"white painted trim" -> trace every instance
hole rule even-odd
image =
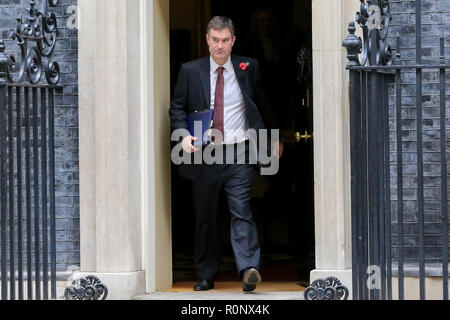
[[[156,218],[155,195],[155,133],[151,124],[155,122],[154,109],[154,69],[154,61],[153,10],[154,0],[140,0],[141,46],[140,45],[141,73],[141,119],[142,131],[141,135],[142,139],[142,170],[143,176],[141,189],[142,209],[142,231],[143,267],[146,272],[146,292],[156,292],[156,281],[157,277],[156,272]]]

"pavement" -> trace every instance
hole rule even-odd
[[[303,293],[302,291],[295,291],[293,292],[255,292],[251,293],[235,292],[160,292],[139,296],[132,299],[133,300],[187,300],[191,301],[200,300],[267,300],[304,300]]]

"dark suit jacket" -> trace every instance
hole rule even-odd
[[[210,63],[210,57],[209,56],[182,65],[171,102],[170,113],[172,129],[187,129],[187,114],[197,111],[211,108]],[[245,106],[247,129],[254,129],[257,131],[261,129],[280,129],[265,97],[261,81],[260,71],[258,62],[254,59],[235,55],[231,55],[231,59],[244,100]],[[204,165],[182,164],[178,168],[179,174],[183,177],[192,180],[197,179],[200,175]],[[240,65],[242,63],[249,63],[247,69],[243,71]]]

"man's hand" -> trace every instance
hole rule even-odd
[[[198,140],[198,138],[190,136],[187,136],[183,139],[182,144],[183,150],[187,153],[191,153],[196,152],[200,149],[199,148],[195,148],[192,143]]]
[[[279,159],[283,156],[284,148],[284,143],[278,141],[273,144],[273,154]]]

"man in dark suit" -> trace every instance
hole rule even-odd
[[[230,54],[236,39],[233,22],[227,17],[213,17],[209,24],[206,38],[209,48],[210,56],[184,64],[181,69],[171,102],[170,115],[173,130],[188,128],[187,115],[203,109],[215,109],[213,129],[220,133],[220,137],[213,141],[215,146],[225,147],[224,154],[215,154],[223,160],[213,164],[181,164],[177,169],[181,176],[192,180],[194,205],[196,218],[196,227],[194,241],[194,260],[198,282],[194,288],[195,292],[214,289],[214,282],[220,268],[220,258],[219,233],[217,220],[219,196],[221,189],[225,190],[231,215],[231,241],[239,273],[242,280],[244,292],[254,291],[257,284],[261,282],[260,270],[260,248],[257,229],[252,216],[250,205],[254,166],[249,161],[249,138],[241,135],[233,136],[232,132],[241,132],[250,129],[258,130],[265,129],[278,129],[278,125],[264,96],[260,81],[258,62],[253,59]],[[182,136],[182,148],[184,152],[191,155],[202,151],[205,147],[194,147],[193,143],[198,140],[187,133]],[[280,159],[284,145],[278,141],[271,141],[269,145],[273,147],[271,151]],[[243,150],[247,161],[243,164],[238,164],[239,150]],[[234,157],[232,163],[224,162],[230,150]]]

